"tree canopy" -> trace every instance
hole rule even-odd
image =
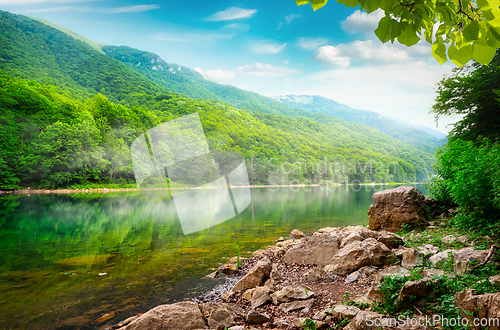
[[[427,42],[432,44],[431,50],[434,57],[440,64],[446,63],[448,57],[457,66],[461,67],[473,59],[481,64],[487,65],[492,61],[495,55],[496,49],[500,47],[500,0],[336,0],[347,7],[358,7],[369,14],[380,8],[384,11],[385,16],[381,18],[375,31],[376,36],[384,43],[397,41],[407,46],[412,46],[419,42],[422,34]],[[295,0],[298,5],[310,4],[315,11],[326,4],[328,0]]]

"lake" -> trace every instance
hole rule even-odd
[[[54,195],[0,195],[0,329],[99,329],[106,325],[115,323],[159,304],[190,299],[214,287],[220,280],[202,278],[212,272],[229,257],[235,256],[238,247],[241,256],[251,256],[251,252],[269,245],[281,237],[286,237],[294,227],[306,232],[328,227],[368,224],[367,210],[372,201],[371,197],[374,192],[397,186],[338,186],[332,192],[319,187],[251,188],[252,201],[247,209],[235,217],[218,225],[184,236],[172,199],[146,197],[136,192],[129,193]],[[424,195],[429,192],[421,185],[415,185]]]

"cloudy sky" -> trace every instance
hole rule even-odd
[[[368,15],[352,8],[345,8],[333,0],[315,13],[309,5],[297,6],[294,0],[190,1],[79,0],[0,0],[0,9],[33,17],[42,18],[74,31],[92,40],[114,45],[125,45],[157,53],[166,61],[184,65],[205,73],[221,83],[228,84],[269,96],[287,94],[317,94],[358,109],[371,110],[436,129],[432,114],[428,113],[435,97],[436,83],[454,67],[450,62],[441,66],[431,56],[430,45],[424,41],[410,48],[399,44],[382,44],[373,33],[381,16],[380,11]],[[453,120],[445,119],[440,121],[438,131],[447,132],[446,124]]]

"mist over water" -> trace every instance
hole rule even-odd
[[[166,198],[153,198],[136,193],[117,193],[105,195],[60,195],[0,196],[0,328],[61,329],[98,329],[107,324],[114,324],[130,316],[162,303],[168,303],[192,298],[220,283],[220,280],[201,279],[214,270],[225,260],[235,255],[237,245],[242,256],[251,256],[251,252],[269,245],[278,238],[287,236],[295,227],[305,232],[314,231],[322,227],[368,224],[367,210],[372,201],[373,192],[397,186],[341,186],[330,192],[318,187],[251,188],[252,202],[245,210],[234,218],[200,231],[184,235],[173,200]],[[429,192],[421,185],[416,185],[425,195]],[[115,315],[111,319],[100,318],[105,314]]]

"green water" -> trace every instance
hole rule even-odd
[[[251,188],[252,203],[246,210],[234,218],[213,227],[188,235],[184,235],[172,200],[146,197],[136,193],[98,195],[0,196],[0,329],[99,329],[159,304],[173,302],[194,297],[218,284],[218,280],[202,279],[228,257],[236,255],[236,244],[243,256],[266,246],[295,228],[305,231],[314,231],[322,227],[356,225],[368,222],[367,212],[373,192],[394,187],[343,186],[329,192],[317,187],[293,188]],[[115,315],[108,320],[98,319],[105,314]],[[426,194],[425,188],[419,184],[417,188]]]

